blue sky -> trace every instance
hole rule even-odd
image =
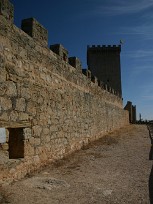
[[[15,7],[15,24],[20,27],[22,19],[34,17],[49,31],[49,44],[61,43],[69,52],[69,56],[77,56],[81,60],[83,68],[87,68],[86,61],[86,55],[87,45],[108,45],[119,44],[120,38],[125,42],[122,46],[121,58],[122,80],[122,85],[124,105],[128,99],[133,102],[133,104],[137,106],[137,114],[139,119],[139,113],[141,113],[143,119],[153,119],[153,39],[153,0],[46,0],[42,1],[30,0],[23,1],[15,0],[11,0]]]

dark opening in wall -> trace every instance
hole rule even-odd
[[[8,129],[9,131],[9,159],[13,159],[24,158],[24,141],[23,128],[10,128]]]

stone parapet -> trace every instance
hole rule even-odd
[[[22,20],[21,29],[35,40],[43,45],[47,46],[48,42],[48,32],[36,19],[32,18],[30,18]]]
[[[80,60],[76,57],[69,57],[69,64],[79,70],[82,70],[82,68]]]

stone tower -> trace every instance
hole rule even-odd
[[[106,45],[101,46],[97,45],[99,46],[92,45],[94,46],[88,46],[87,51],[87,62],[88,68],[91,72],[93,76],[94,75],[101,81],[109,87],[110,87],[121,97],[122,97],[121,78],[120,59],[121,46],[120,45],[116,46],[117,45],[109,46],[111,45],[105,46]]]

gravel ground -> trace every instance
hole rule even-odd
[[[140,204],[138,203],[146,204],[153,203],[153,170],[151,157],[152,153],[151,142],[147,126],[143,125],[132,125],[114,132],[106,136],[68,157],[44,168],[41,172],[28,175],[25,179],[16,182],[8,186],[3,187],[0,198],[1,203],[22,204],[104,204],[108,203],[115,204],[124,204],[128,203],[133,204]]]

